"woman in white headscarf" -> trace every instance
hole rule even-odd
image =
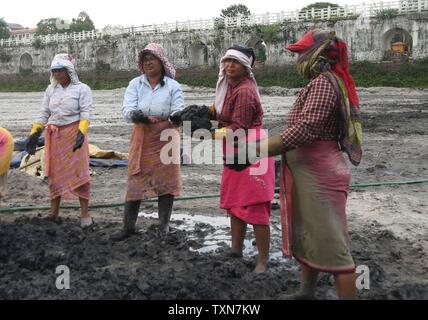
[[[231,218],[232,256],[242,257],[243,245],[247,224],[253,225],[259,254],[257,264],[254,271],[258,273],[264,272],[268,262],[270,242],[270,222],[271,202],[274,196],[274,158],[265,158],[237,172],[225,166],[222,174],[220,207],[227,210]],[[262,128],[263,110],[257,85],[252,70],[255,58],[254,49],[238,45],[235,45],[228,49],[225,55],[221,59],[219,77],[216,90],[215,107],[215,117],[219,124],[220,131],[228,131],[228,134],[240,132],[244,134],[241,141],[253,141],[263,139],[266,135],[266,131]],[[225,139],[224,144],[224,154],[228,154],[228,149],[229,139]]]
[[[89,157],[87,133],[92,106],[92,94],[90,89],[87,85],[80,82],[75,69],[73,55],[62,53],[55,56],[51,64],[51,71],[50,84],[45,92],[41,113],[38,118],[33,124],[25,150],[30,154],[35,154],[38,138],[45,129],[45,149],[44,174],[48,177],[51,199],[51,212],[48,218],[56,220],[59,216],[59,208],[61,199],[79,199],[81,207],[81,225],[84,229],[93,223],[88,211],[88,207],[90,192]]]

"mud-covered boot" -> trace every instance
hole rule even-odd
[[[123,222],[123,227],[120,231],[115,233],[111,237],[110,235],[110,240],[115,241],[121,241],[135,234],[136,234],[135,226],[139,211],[141,201],[127,201],[125,204],[125,208]]]
[[[169,224],[171,216],[172,209],[174,197],[173,195],[167,194],[169,195],[165,195],[159,196],[158,200],[158,204],[159,226],[159,231],[161,235],[165,235],[169,233]]]

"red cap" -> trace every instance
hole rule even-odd
[[[300,53],[304,51],[308,48],[312,46],[315,42],[313,38],[313,31],[309,31],[298,41],[296,43],[290,44],[284,48],[286,49],[293,52]]]

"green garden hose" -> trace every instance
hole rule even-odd
[[[379,182],[358,184],[354,184],[350,185],[350,189],[354,189],[371,187],[380,186],[393,186],[402,185],[417,184],[428,183],[428,179],[424,179],[420,180],[401,181],[395,182]],[[20,207],[0,208],[0,213],[8,213],[28,211],[39,210],[49,210],[51,206],[28,206],[26,207]],[[210,195],[184,196],[175,198],[174,201],[181,201],[201,199],[217,198],[220,196],[217,194],[212,194]],[[112,202],[114,203],[94,204],[89,206],[89,208],[104,208],[119,207],[124,206],[124,202]],[[80,209],[80,205],[64,205],[59,208],[66,209]],[[143,200],[142,203],[150,203],[157,202],[157,199],[151,199],[147,200]],[[279,188],[275,188],[275,192],[279,192]]]

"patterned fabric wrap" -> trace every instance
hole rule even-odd
[[[51,200],[61,196],[64,199],[73,200],[79,198],[89,199],[90,193],[89,156],[88,137],[86,136],[82,147],[73,152],[73,147],[76,141],[79,122],[75,122],[68,125],[60,126],[48,125],[45,134],[45,146],[44,173],[48,178]]]
[[[9,131],[5,129],[0,127],[0,175],[4,174],[8,172],[10,163],[12,156],[14,147],[14,143],[13,138]]]
[[[280,201],[283,242],[282,249],[284,256],[293,256],[300,262],[318,271],[338,273],[351,273],[355,271],[355,266],[350,249],[346,212],[346,203],[350,180],[350,171],[344,158],[335,141],[319,141],[287,152],[283,159],[281,170]]]
[[[172,125],[169,121],[160,121],[156,123],[146,124],[134,124],[131,139],[131,143],[129,155],[126,201],[135,201],[170,194],[177,196],[181,194],[180,155],[180,135],[179,130]],[[170,157],[172,163],[164,164],[161,158],[162,149],[168,144],[172,153],[167,152]],[[165,129],[169,129],[168,133],[173,135],[172,141],[161,141],[161,134]]]
[[[163,47],[160,45],[156,43],[150,43],[139,53],[138,58],[138,66],[141,72],[144,74],[144,70],[142,60],[142,56],[144,51],[148,51],[159,59],[160,59],[164,68],[165,72],[165,74],[169,77],[173,79],[175,79],[176,71],[175,69],[168,59],[165,51]]]
[[[0,127],[0,198],[4,195],[6,187],[7,181],[7,176],[12,156],[14,147],[14,143],[13,138],[9,131],[5,129]]]
[[[301,75],[306,78],[312,79],[321,74],[325,75],[332,83],[338,96],[337,102],[339,109],[340,121],[338,138],[342,151],[346,152],[352,164],[356,166],[360,163],[362,156],[362,132],[361,117],[359,111],[359,102],[354,81],[349,71],[348,50],[346,45],[342,40],[335,36],[335,32],[320,31],[316,30],[306,33],[297,43],[287,46],[286,49],[295,52],[299,53],[298,62],[298,70]]]
[[[56,69],[65,68],[67,71],[69,75],[72,84],[79,84],[80,82],[77,73],[75,69],[75,64],[76,62],[73,56],[73,55],[65,53],[56,54],[52,61],[51,66],[51,70]],[[53,75],[51,72],[50,81],[50,82],[53,87],[58,84]]]

